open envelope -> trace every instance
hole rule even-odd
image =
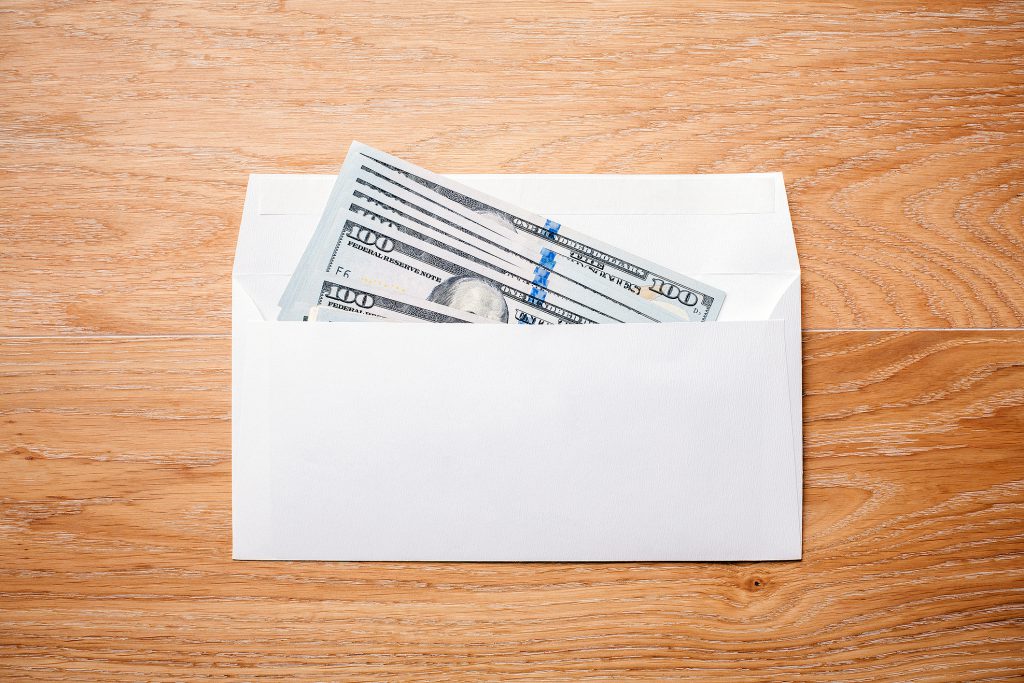
[[[251,175],[234,264],[232,324],[233,346],[233,551],[235,559],[561,561],[784,560],[801,556],[802,468],[800,275],[782,174],[686,176],[570,175],[465,175],[452,177],[728,292],[719,321],[704,323],[538,326],[278,322],[277,302],[316,225],[335,176]]]

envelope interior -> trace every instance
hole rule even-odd
[[[523,206],[589,234],[728,292],[720,321],[771,319],[800,275],[781,173],[710,176],[546,175],[464,175],[451,177]],[[235,265],[235,277],[252,300],[254,319],[275,320],[278,312],[277,302],[315,227],[333,182],[333,176],[255,175],[251,178]]]

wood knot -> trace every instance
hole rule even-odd
[[[763,590],[767,587],[768,583],[767,579],[762,576],[754,576],[744,579],[743,586],[746,590],[753,591],[758,591]]]

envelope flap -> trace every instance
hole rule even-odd
[[[766,319],[776,310],[782,293],[799,269],[783,179],[780,173],[727,175],[463,175],[451,177],[510,201],[520,203],[601,240],[701,280],[729,292],[721,320]],[[251,175],[234,263],[234,276],[286,276],[294,270],[324,208],[336,177],[329,175]],[[270,320],[279,292],[277,280],[256,293],[249,283],[241,286]]]
[[[797,273],[799,266],[782,173],[655,175],[624,175],[491,174],[451,175],[454,179],[589,234],[601,240],[688,274],[775,273]],[[318,216],[325,204],[335,177],[327,175],[252,175],[235,264],[235,273],[287,273],[299,259],[304,241],[297,249],[295,231],[302,231],[307,239],[312,230],[310,216]],[[265,248],[255,248],[261,239]]]
[[[319,175],[288,175],[250,174],[236,249],[233,270],[234,276],[258,274],[276,275],[291,274],[315,228],[316,220],[310,216],[319,216],[325,206],[335,176]]]

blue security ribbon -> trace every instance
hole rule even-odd
[[[541,251],[541,260],[534,270],[531,290],[529,298],[530,302],[543,302],[546,298],[548,280],[555,265],[557,253],[544,247]],[[559,223],[546,219],[545,228],[550,236],[554,236],[561,227]],[[519,324],[526,324],[520,318]]]

